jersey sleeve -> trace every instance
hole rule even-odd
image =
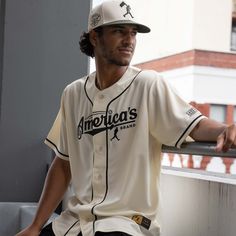
[[[150,90],[149,97],[149,112],[151,115],[149,116],[150,132],[160,143],[171,146],[180,147],[183,142],[198,123],[201,119],[206,118],[195,108],[181,98],[181,97],[170,84],[158,75],[158,77],[152,85]]]
[[[62,94],[61,105],[59,111],[51,129],[49,133],[44,142],[47,145],[54,151],[57,156],[65,160],[69,160],[68,148],[67,141],[67,137],[66,120],[63,102],[64,99],[63,98],[64,96]]]

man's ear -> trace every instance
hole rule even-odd
[[[89,38],[91,43],[94,47],[96,46],[97,38],[97,33],[93,30],[91,30],[89,34]]]

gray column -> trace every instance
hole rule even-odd
[[[2,33],[3,37],[0,56],[2,59],[0,69],[0,136],[0,201],[37,201],[40,195],[47,169],[52,157],[52,152],[43,142],[53,122],[59,108],[61,92],[67,84],[88,73],[88,58],[79,51],[79,38],[82,32],[87,30],[87,19],[91,2],[86,0],[20,0],[6,0],[1,2],[1,9],[5,2],[5,23],[0,26],[0,38]]]

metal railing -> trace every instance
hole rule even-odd
[[[227,152],[216,152],[215,149],[216,143],[214,142],[187,142],[182,144],[181,148],[172,147],[164,145],[162,147],[162,152],[169,153],[185,154],[194,155],[210,156],[219,157],[236,158],[236,149],[231,149]]]

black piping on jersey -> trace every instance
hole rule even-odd
[[[71,226],[66,232],[63,236],[66,236],[69,232],[79,221],[80,220],[78,220],[74,222]]]
[[[106,124],[106,190],[103,198],[102,201],[101,201],[93,206],[91,210],[91,212],[95,217],[95,219],[93,223],[93,230],[95,234],[95,223],[97,219],[97,215],[94,212],[95,207],[99,205],[104,202],[107,196],[108,190],[108,141],[109,143],[108,134],[108,130],[109,130],[107,126],[108,125],[106,121],[105,126]],[[109,109],[109,106],[117,99],[122,95],[129,89],[131,85],[137,77],[141,72],[141,69],[134,77],[128,86],[116,97],[109,102],[106,109],[106,117],[107,117]]]
[[[55,144],[47,138],[46,137],[46,141],[47,141],[53,145],[56,149],[58,153],[62,155],[62,156],[69,157],[69,155],[63,154],[63,153],[59,151],[58,147],[55,145],[57,144]]]
[[[94,192],[93,185],[91,182],[91,203],[93,200]],[[95,158],[94,157],[94,152],[93,155],[93,165],[94,167],[94,162]]]
[[[197,119],[203,115],[200,115],[194,119],[185,130],[180,137],[176,143],[175,146],[176,148],[178,145],[178,144],[182,138],[186,133],[188,130]]]
[[[88,99],[93,106],[93,103],[89,96],[88,95],[86,88],[87,83],[89,79],[89,76],[87,76],[84,86],[84,91]]]

